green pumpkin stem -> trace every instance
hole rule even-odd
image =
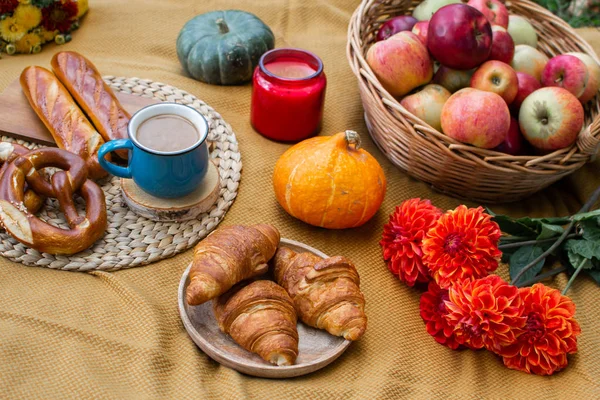
[[[219,28],[221,34],[225,34],[229,32],[230,31],[228,26],[226,22],[225,22],[223,18],[220,18],[216,20],[216,22]]]
[[[361,139],[358,133],[354,131],[350,130],[346,130],[345,133],[345,139],[348,145],[354,145],[356,150],[360,149],[361,145]]]

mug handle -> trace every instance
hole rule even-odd
[[[133,145],[130,139],[116,139],[108,142],[101,146],[97,153],[98,157],[99,163],[103,169],[112,174],[119,177],[132,179],[132,174],[130,166],[125,167],[121,167],[114,164],[110,162],[105,159],[105,155],[109,153],[120,149],[124,149],[133,150]]]

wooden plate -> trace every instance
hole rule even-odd
[[[336,359],[347,349],[351,342],[342,338],[333,336],[325,331],[308,327],[299,321],[297,326],[299,337],[299,353],[295,365],[289,366],[275,366],[265,361],[257,355],[247,351],[234,342],[230,336],[220,331],[212,310],[212,300],[199,306],[188,306],[185,300],[185,292],[189,283],[190,264],[183,274],[180,283],[178,293],[178,300],[181,319],[188,333],[194,342],[209,356],[214,360],[225,366],[246,374],[266,378],[288,378],[304,375],[325,367]],[[302,243],[287,239],[281,239],[281,244],[297,252],[311,252],[323,258],[328,258],[325,254],[313,248]]]

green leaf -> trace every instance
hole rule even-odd
[[[544,218],[540,219],[541,222],[553,225],[565,225],[569,223],[570,221],[569,217],[547,217],[549,218]]]
[[[529,227],[530,228],[536,230],[540,229],[541,224],[541,220],[528,217],[524,217],[516,219],[517,222]]]
[[[593,258],[600,260],[600,242],[595,241],[583,240],[585,239],[579,240],[572,239],[566,243],[565,247],[569,253],[574,253],[579,255],[585,258],[590,260]],[[584,268],[591,268],[591,264],[589,267],[584,266]]]
[[[584,271],[593,278],[599,286],[600,284],[600,270],[594,269],[591,269]]]
[[[579,253],[583,251],[586,254],[590,254],[586,246],[582,246],[579,242],[587,242],[584,240],[568,240],[564,246],[564,247],[567,252],[568,258],[572,268],[577,268],[584,259],[586,260],[583,266],[583,269],[589,269],[593,267],[593,264],[591,258],[593,257],[587,257],[583,254]]]
[[[55,2],[55,0],[31,0],[31,4],[37,7],[46,7]]]
[[[579,266],[581,262],[585,262],[584,263],[582,268],[585,270],[590,270],[593,266],[592,261],[578,254],[573,252],[569,252],[568,254],[569,258],[569,262],[570,262],[572,267],[575,269]]]
[[[509,267],[510,278],[512,279],[527,265],[532,261],[541,255],[544,251],[540,246],[528,245],[520,248],[510,256]],[[520,281],[526,281],[536,276],[541,270],[544,264],[545,260],[541,260],[521,276]]]
[[[502,232],[514,236],[518,236],[523,238],[523,240],[530,239],[535,239],[539,233],[537,229],[533,228],[520,220],[516,220],[510,217],[503,215],[497,215],[492,218],[499,226]]]
[[[491,208],[485,207],[485,212],[493,217],[497,216],[499,214],[497,214],[490,209]]]
[[[588,212],[573,215],[573,219],[578,222],[594,218],[600,216],[600,209],[599,209]]]
[[[590,219],[584,221],[580,224],[583,229],[583,238],[587,240],[594,241],[600,241],[600,228],[596,219]]]
[[[509,263],[510,259],[510,257],[520,248],[518,247],[513,247],[515,248],[511,248],[503,250],[502,251],[502,255],[501,262],[505,263]]]
[[[554,237],[560,236],[564,231],[564,230],[561,226],[557,225],[548,224],[548,223],[541,222],[541,231],[537,238],[539,240],[548,239]]]

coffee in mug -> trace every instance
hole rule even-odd
[[[143,108],[134,114],[128,124],[128,139],[113,140],[102,145],[98,152],[100,165],[108,172],[119,177],[133,179],[139,188],[153,196],[161,198],[179,198],[191,193],[201,185],[208,168],[209,160],[208,145],[206,141],[209,128],[207,120],[195,109],[177,103],[158,103]],[[126,148],[130,153],[127,168],[113,164],[105,158],[105,154]]]
[[[145,121],[138,127],[136,135],[138,142],[142,145],[152,150],[164,152],[173,152],[186,149],[194,145],[200,139],[200,135],[192,123],[184,117],[172,114],[165,114],[152,117]]]

